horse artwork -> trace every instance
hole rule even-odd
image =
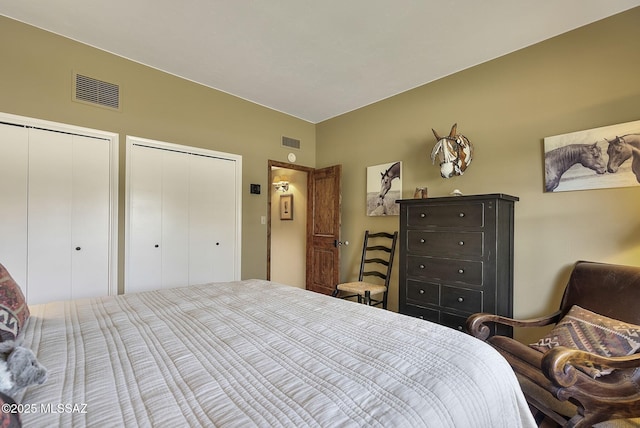
[[[555,192],[640,186],[640,120],[567,133],[544,138],[544,156],[545,170],[544,189],[548,192]],[[625,162],[630,158],[632,162]]]
[[[395,203],[396,199],[400,199],[402,190],[401,177],[402,162],[398,161],[392,163],[373,166],[367,169],[367,215],[372,216],[399,215],[399,206]]]
[[[575,164],[579,164],[594,171],[598,174],[604,174],[606,171],[606,165],[602,155],[602,149],[595,143],[592,144],[573,144],[560,147],[545,153],[545,187],[547,192],[552,192],[558,187],[561,178],[564,173]]]
[[[473,147],[469,140],[462,134],[457,134],[457,124],[453,124],[449,135],[441,138],[433,128],[432,131],[437,141],[431,153],[431,161],[435,164],[436,155],[439,159],[440,173],[443,178],[449,178],[455,175],[458,176],[463,174],[471,162],[473,155]]]
[[[632,157],[632,163],[631,168],[639,184],[640,182],[640,134],[626,134],[628,135],[617,136],[612,140],[606,139],[608,145],[607,152],[608,156],[607,171],[610,173],[614,173],[618,172],[620,166],[627,160]]]

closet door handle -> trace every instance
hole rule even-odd
[[[77,251],[80,251],[81,249],[81,247],[77,246],[79,247],[75,247],[76,252]]]
[[[155,244],[154,246],[155,248],[159,248],[159,244]]]

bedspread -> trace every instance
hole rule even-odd
[[[25,427],[193,426],[326,427],[475,427],[500,428],[531,427],[536,426],[510,366],[493,348],[475,338],[437,324],[263,280],[235,281],[33,306],[24,333],[25,346],[31,347],[50,374],[46,384],[29,387],[19,399],[30,411],[22,415]]]

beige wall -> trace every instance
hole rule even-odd
[[[243,155],[243,205],[242,278],[266,278],[266,225],[261,224],[260,217],[266,215],[268,181],[267,159],[286,161],[288,150],[280,146],[282,135],[301,139],[301,150],[295,151],[300,165],[314,166],[316,153],[315,140],[315,125],[194,83],[0,16],[0,111],[20,115],[120,133],[120,279],[123,271],[125,136],[129,135]],[[117,112],[72,101],[72,71],[120,85],[122,111]],[[260,196],[249,194],[249,183],[261,184],[263,190]]]
[[[411,198],[416,186],[428,186],[430,196],[446,196],[456,187],[466,194],[503,193],[517,196],[515,228],[515,314],[520,317],[537,315],[557,306],[572,263],[580,259],[635,265],[640,265],[640,187],[556,193],[543,193],[543,138],[549,136],[640,119],[640,7],[628,12],[582,28],[317,125],[317,167],[343,163],[343,237],[356,243],[366,228],[391,230],[398,227],[398,218],[365,217],[364,194],[367,166],[398,160],[403,160],[403,197]],[[475,144],[476,152],[473,162],[463,177],[440,179],[438,167],[431,164],[429,154],[435,142],[431,127],[445,135],[456,121],[459,130]],[[353,276],[357,269],[358,245],[343,248],[342,279]],[[390,308],[397,308],[397,268],[390,296]]]
[[[532,316],[556,306],[572,263],[579,258],[640,266],[639,188],[629,188],[543,194],[543,137],[640,119],[640,25],[640,7],[623,14],[596,23],[325,122],[314,125],[0,16],[0,111],[120,133],[120,245],[123,249],[124,177],[125,134],[239,154],[243,156],[243,278],[266,277],[266,226],[260,224],[260,217],[267,214],[267,159],[286,162],[287,150],[279,146],[282,134],[302,140],[302,150],[296,152],[299,165],[322,167],[339,163],[343,164],[343,238],[353,243],[342,251],[342,280],[350,279],[356,272],[364,229],[398,229],[398,217],[366,217],[365,212],[365,167],[402,159],[404,197],[411,197],[416,186],[428,186],[430,196],[444,196],[457,187],[467,194],[503,192],[521,197],[516,206],[515,311],[517,316]],[[435,143],[431,128],[444,135],[455,121],[476,146],[475,160],[465,175],[444,181],[427,156]],[[122,112],[115,112],[70,101],[72,70],[121,85]],[[390,309],[397,309],[397,268],[390,295]],[[249,183],[262,184],[262,195],[249,195]]]

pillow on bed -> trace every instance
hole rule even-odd
[[[0,341],[11,340],[15,340],[25,322],[30,314],[25,298],[20,288],[3,265],[0,263]]]
[[[630,324],[603,316],[574,305],[569,311],[546,336],[530,346],[542,353],[556,346],[563,346],[609,357],[625,356],[633,354],[640,348],[640,326]],[[607,367],[593,366],[578,367],[594,378],[611,373],[613,369]]]
[[[0,393],[0,406],[2,406],[2,411],[0,411],[0,427],[7,428],[18,428],[22,427],[20,415],[17,411],[17,405],[15,401],[9,396],[1,392]]]

